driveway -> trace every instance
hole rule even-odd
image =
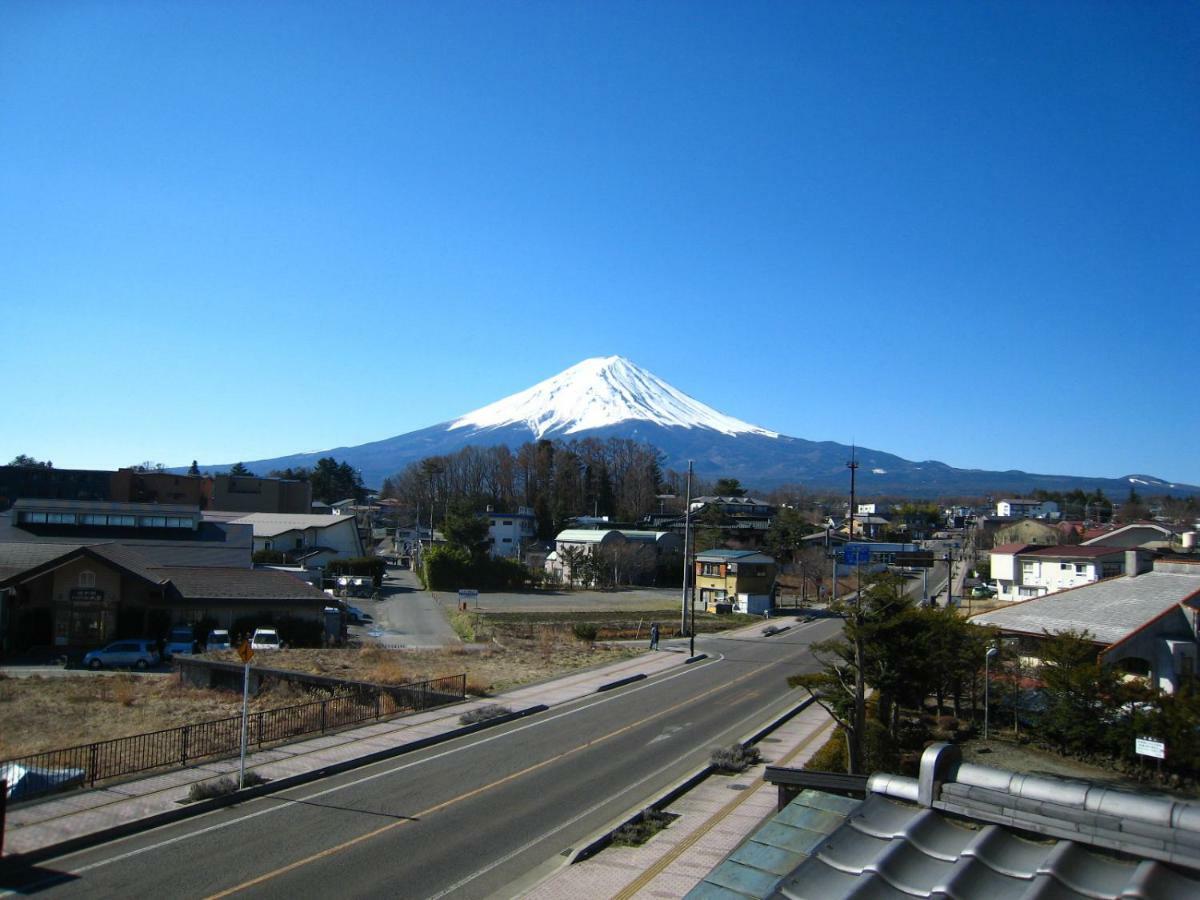
[[[374,644],[396,649],[433,649],[462,643],[449,624],[446,611],[454,609],[456,595],[448,595],[445,608],[431,593],[423,590],[415,575],[408,569],[388,568],[380,592],[380,601],[359,601],[355,604],[374,618],[372,624],[351,630],[359,633],[365,644]]]

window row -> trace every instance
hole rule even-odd
[[[186,517],[160,516],[139,516],[124,514],[81,513],[83,514],[22,511],[19,515],[19,522],[26,524],[53,524],[130,527],[185,528],[194,528],[193,519]]]

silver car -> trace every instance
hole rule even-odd
[[[106,666],[130,666],[143,670],[160,662],[160,658],[155,641],[146,639],[127,639],[114,642],[102,648],[88,652],[83,659],[83,664],[90,669],[100,669]]]

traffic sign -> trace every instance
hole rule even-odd
[[[924,552],[899,552],[894,555],[894,564],[898,566],[904,566],[914,568],[932,568],[934,565],[934,556],[932,552],[926,551]]]
[[[254,655],[254,651],[251,646],[249,641],[244,641],[237,647],[237,652],[243,663],[248,665],[251,661]]]
[[[871,545],[867,544],[861,544],[849,543],[845,545],[843,553],[843,562],[847,565],[861,565],[870,563]]]
[[[1165,759],[1165,743],[1151,738],[1142,738],[1140,737],[1135,739],[1135,751],[1137,755],[1147,756],[1159,759]]]

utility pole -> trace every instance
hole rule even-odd
[[[855,449],[852,445],[852,459],[846,464],[851,474],[849,517],[849,523],[848,540],[854,542],[854,520],[856,505],[856,471],[859,466],[855,457]]]
[[[688,460],[688,491],[683,510],[683,599],[679,601],[679,630],[688,635],[688,579],[691,569],[691,559],[688,555],[688,539],[691,534],[691,460]]]
[[[853,738],[850,748],[848,766],[849,774],[861,774],[863,764],[862,760],[866,718],[865,705],[865,653],[862,616],[861,569],[859,569],[858,589],[856,593],[851,614],[854,620],[854,632],[853,646],[855,673],[853,719]],[[847,465],[851,474],[850,513],[850,540],[853,541],[853,529],[855,505],[855,477],[858,466],[852,445],[852,459]]]

